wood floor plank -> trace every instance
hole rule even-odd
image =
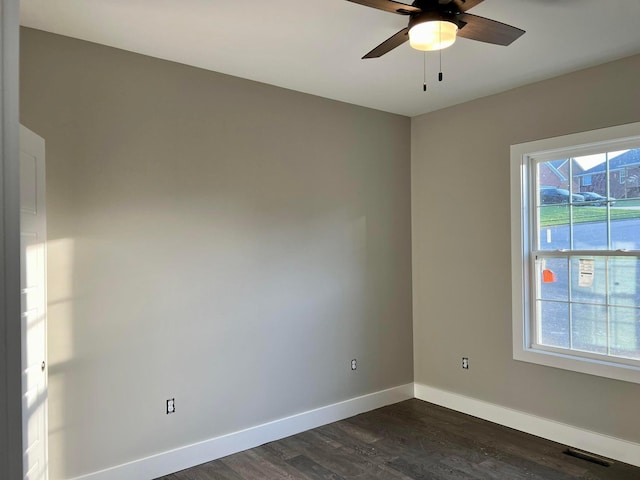
[[[156,480],[243,480],[238,475],[220,462],[212,462],[200,465],[196,468],[188,469],[169,475],[161,477]]]
[[[376,480],[640,480],[640,468],[614,461],[608,468],[563,454],[565,446],[419,400],[412,399],[327,425],[167,476],[156,480]]]
[[[295,436],[289,438],[290,442],[280,441],[271,442],[264,445],[263,446],[266,450],[271,452],[271,454],[285,461],[291,458],[301,455],[302,451],[299,447],[296,447],[295,442]],[[294,445],[290,445],[291,442]]]
[[[218,461],[214,461],[198,466],[198,469],[192,469],[184,470],[175,474],[175,480],[242,480],[244,479],[223,463]]]
[[[325,468],[304,455],[299,455],[288,460],[287,462],[307,478],[310,480],[345,480],[342,476]]]
[[[251,480],[272,480],[281,479],[292,480],[302,478],[297,471],[293,468],[283,462],[276,462],[277,457],[266,458],[255,449],[243,452],[227,457],[222,461],[239,475],[242,479]]]
[[[344,477],[356,477],[364,473],[366,465],[364,465],[362,460],[358,457],[353,455],[353,452],[343,447],[337,448],[329,447],[325,444],[319,443],[315,447],[304,450],[303,454],[325,468]]]
[[[359,427],[359,426],[349,422],[337,422],[330,425],[333,425],[342,432],[349,437],[357,439],[365,443],[372,443],[383,438],[379,435],[376,435],[370,430]]]

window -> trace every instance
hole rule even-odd
[[[624,187],[612,173],[640,164],[640,123],[627,125],[511,146],[513,317],[513,342],[515,359],[602,376],[640,383],[640,191]],[[545,185],[545,171],[560,161],[566,161],[567,183],[557,188]],[[580,190],[589,177],[590,188],[588,192]]]
[[[591,186],[592,184],[592,176],[590,175],[584,175],[583,178],[582,182],[583,186]]]

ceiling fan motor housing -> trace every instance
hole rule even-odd
[[[417,14],[411,16],[408,26],[408,33],[410,40],[411,47],[417,50],[424,51],[432,51],[444,49],[454,44],[457,33],[460,27],[454,15],[435,11],[428,11]]]
[[[432,21],[446,21],[455,24],[459,29],[463,28],[466,23],[459,19],[455,13],[432,10],[433,11],[425,11],[411,16],[409,21],[408,28],[410,29],[419,24]]]

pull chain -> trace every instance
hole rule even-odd
[[[426,76],[426,52],[423,51],[423,91],[425,92],[427,91]]]
[[[443,79],[442,66],[442,47],[439,51],[439,72],[438,79],[441,83]],[[439,25],[440,43],[441,41],[441,35],[442,23],[440,23]]]

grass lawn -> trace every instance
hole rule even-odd
[[[617,205],[620,206],[640,206],[640,199],[632,199],[628,200],[624,199],[618,199],[617,201]]]
[[[540,207],[540,226],[544,227],[567,224],[569,223],[569,205],[549,205]],[[607,212],[605,207],[583,206],[573,207],[573,223],[601,222],[607,220]],[[640,218],[640,209],[628,209],[623,207],[636,205],[630,205],[625,202],[624,206],[616,206],[612,207],[610,212],[612,221],[616,220]],[[633,201],[636,203],[640,206],[640,201]]]

